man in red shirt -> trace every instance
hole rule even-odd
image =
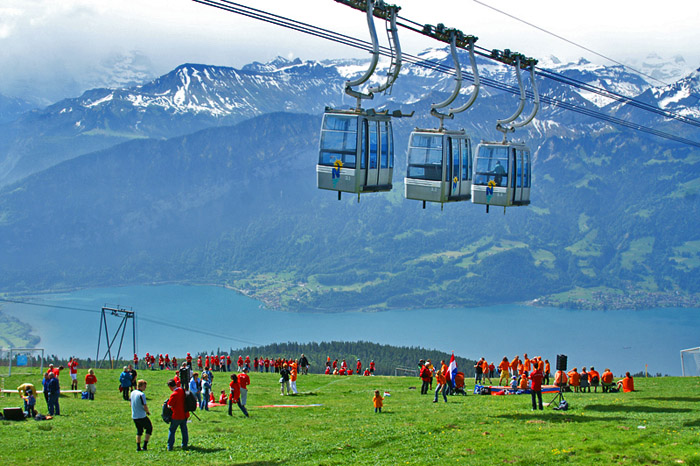
[[[247,402],[247,393],[248,391],[247,386],[251,384],[248,374],[247,375],[248,370],[244,368],[244,371],[238,375],[238,380],[240,392],[240,401],[243,406],[245,406]]]
[[[172,392],[168,400],[167,405],[172,411],[172,416],[169,429],[169,434],[167,444],[167,450],[172,452],[174,444],[175,434],[178,427],[180,427],[182,438],[182,448],[186,451],[188,444],[188,437],[187,420],[189,417],[189,412],[187,412],[185,404],[185,392],[182,388],[178,387],[175,380],[171,379],[167,384]]]
[[[78,362],[76,358],[72,357],[71,357],[68,363],[69,371],[71,379],[72,379],[71,384],[71,390],[78,390],[77,373]]]
[[[360,359],[357,359],[356,368],[356,373],[359,375],[361,375],[361,372],[362,364]]]
[[[241,395],[240,386],[238,381],[238,377],[235,373],[231,375],[230,390],[228,408],[228,415],[232,417],[232,407],[233,403],[236,403],[246,417],[250,417],[245,407],[240,400],[240,393]]]
[[[538,364],[538,366],[531,373],[529,377],[531,382],[532,411],[534,411],[537,409],[536,398],[538,398],[539,410],[543,410],[542,397],[542,387],[543,373]]]
[[[374,374],[375,368],[375,363],[373,359],[370,363],[369,370],[370,370],[370,374]]]
[[[191,368],[192,366],[192,359],[193,359],[190,353],[188,352],[186,356],[186,362],[188,367]]]
[[[139,359],[136,353],[135,352],[133,358],[134,366],[133,366],[136,370],[139,366],[138,365]]]

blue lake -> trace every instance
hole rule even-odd
[[[133,309],[136,313],[138,353],[168,353],[182,356],[187,352],[235,348],[281,342],[355,341],[359,340],[402,346],[417,346],[436,349],[475,359],[484,356],[491,362],[519,354],[540,355],[553,361],[557,354],[568,354],[570,367],[595,365],[599,370],[609,366],[614,373],[643,371],[646,364],[650,373],[681,375],[679,350],[700,346],[700,309],[666,309],[606,311],[586,311],[531,307],[517,304],[476,308],[401,310],[376,313],[350,312],[333,314],[291,313],[265,309],[259,302],[222,287],[207,286],[163,285],[93,289],[57,294],[33,296],[30,301],[44,305],[80,308],[91,312],[8,303],[2,303],[2,311],[32,325],[41,339],[40,345],[50,354],[95,358],[102,305],[121,306]],[[109,332],[113,334],[121,320],[115,317],[108,317]],[[130,355],[132,344],[129,331],[122,354]]]

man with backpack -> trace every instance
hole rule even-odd
[[[172,392],[167,402],[167,406],[172,410],[172,415],[170,423],[167,445],[167,450],[172,452],[174,444],[176,429],[180,427],[182,438],[182,448],[186,451],[188,444],[188,436],[187,421],[189,417],[189,413],[186,407],[186,397],[185,390],[177,385],[175,379],[170,379],[167,384]]]

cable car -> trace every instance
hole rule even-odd
[[[512,142],[483,142],[478,145],[474,163],[474,174],[471,187],[472,197],[472,202],[476,204],[494,205],[507,207],[530,205],[531,168],[531,158],[529,149],[524,143]]]
[[[473,204],[485,204],[487,214],[491,205],[501,206],[505,208],[511,206],[522,206],[530,204],[531,173],[531,151],[523,142],[507,141],[507,134],[530,123],[539,109],[539,99],[534,70],[536,60],[506,50],[502,52],[494,50],[495,57],[505,63],[514,65],[517,79],[520,89],[520,102],[515,113],[508,118],[497,121],[497,130],[504,134],[502,142],[482,142],[478,145],[474,162],[474,172],[471,190]],[[526,95],[520,71],[522,66],[529,67],[534,100],[533,111],[521,121],[515,121],[521,114],[525,105]]]
[[[471,140],[464,130],[449,130],[444,128],[444,118],[452,119],[456,113],[462,112],[471,106],[477,98],[479,90],[479,77],[473,50],[476,39],[473,35],[465,37],[461,31],[454,29],[446,29],[441,24],[434,30],[427,25],[426,33],[443,39],[448,37],[451,45],[451,51],[456,71],[455,87],[451,95],[443,102],[431,105],[431,115],[440,119],[439,129],[416,129],[411,133],[408,146],[406,176],[404,180],[405,198],[423,201],[423,209],[427,202],[438,202],[442,205],[447,202],[465,201],[471,199],[472,159]],[[458,43],[468,45],[474,79],[474,86],[470,97],[464,105],[458,108],[450,109],[445,113],[441,113],[436,110],[450,105],[459,94],[462,82],[462,76],[456,48]]]
[[[342,192],[357,193],[387,191],[391,191],[394,162],[394,152],[391,116],[386,112],[377,113],[371,110],[337,110],[327,108],[323,118],[320,141],[319,158],[317,169],[317,188],[338,191],[339,200]]]
[[[410,136],[408,149],[407,174],[405,180],[405,198],[423,201],[425,207],[425,201],[443,203],[467,200],[471,198],[472,159],[471,142],[469,137],[464,130],[455,131],[443,130],[422,130],[416,129]]]

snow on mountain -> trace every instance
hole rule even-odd
[[[653,96],[658,102],[660,108],[672,111],[681,115],[698,119],[700,116],[700,68],[684,78],[670,85],[654,89]]]

